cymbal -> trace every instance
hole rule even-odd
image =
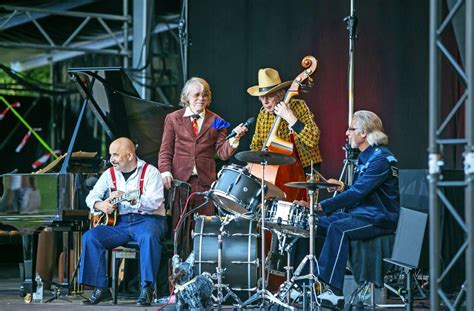
[[[291,156],[286,155],[278,153],[263,151],[243,151],[236,154],[235,158],[241,161],[246,162],[258,164],[265,162],[269,165],[283,165],[295,163],[295,159]]]
[[[280,188],[273,184],[267,181],[265,181],[265,184],[268,188],[268,190],[265,196],[267,198],[273,198],[281,200],[286,198],[286,195]]]
[[[322,189],[327,188],[336,188],[340,186],[339,184],[336,184],[324,182],[288,182],[290,183],[285,183],[285,186],[297,188],[304,188],[310,190]]]

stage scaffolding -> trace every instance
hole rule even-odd
[[[430,24],[429,63],[430,68],[429,91],[429,157],[428,161],[429,173],[428,178],[429,182],[430,264],[430,300],[431,310],[440,310],[442,304],[450,310],[459,310],[465,301],[465,310],[474,310],[473,292],[474,270],[474,214],[473,210],[474,204],[474,93],[473,85],[474,65],[474,42],[473,37],[474,0],[460,0],[451,2],[446,17],[441,14],[444,1],[430,0]],[[449,213],[454,219],[465,235],[460,237],[464,242],[450,261],[441,266],[441,212]],[[442,60],[449,64],[450,69],[454,71],[464,90],[451,110],[445,116],[441,116],[442,106],[442,78],[446,73],[441,72]],[[445,150],[454,146],[465,147],[462,156],[464,167],[464,180],[450,181],[443,181],[443,168],[445,164]],[[464,58],[459,61],[456,56],[452,54],[443,42],[443,37],[458,15],[465,16],[465,22],[462,26],[465,31],[465,47],[460,44],[459,49],[465,51]],[[463,258],[465,255],[465,278],[459,291],[452,297],[441,285],[453,266]],[[444,194],[442,190],[451,187],[465,187],[465,214],[464,218],[457,213],[453,205]],[[445,130],[456,116],[464,112],[465,138],[445,137]]]
[[[32,43],[28,42],[0,41],[0,46],[4,47],[19,48],[27,48],[50,51],[54,51],[91,53],[111,55],[118,55],[123,57],[123,65],[126,69],[129,65],[130,49],[128,45],[128,41],[122,38],[129,38],[129,25],[132,20],[128,12],[128,0],[123,0],[123,15],[102,14],[87,12],[68,11],[66,6],[53,7],[53,9],[5,5],[1,5],[0,8],[9,13],[0,25],[0,31],[26,23],[32,22],[37,30],[43,37],[43,42],[38,42]],[[42,26],[38,19],[53,15],[67,17],[74,19],[82,20],[79,26],[63,40],[59,42],[51,31]],[[97,21],[102,27],[97,35],[103,41],[112,40],[115,47],[108,48],[111,44],[98,43],[87,40],[79,42],[75,42],[75,40],[84,28],[93,20]],[[114,31],[110,25],[113,21],[122,23],[122,29],[120,34]],[[20,71],[26,70],[34,66],[33,65],[13,69]],[[78,54],[68,54],[67,57],[72,57]]]

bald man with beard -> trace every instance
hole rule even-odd
[[[163,184],[161,175],[157,168],[141,160],[137,157],[134,144],[130,139],[123,137],[117,139],[111,143],[109,148],[111,168],[107,169],[100,177],[86,199],[86,203],[92,212],[101,212],[109,214],[118,209],[118,218],[115,226],[97,226],[88,231],[83,235],[81,259],[79,277],[79,283],[90,286],[95,288],[90,297],[81,302],[86,305],[95,305],[103,301],[111,300],[112,296],[108,286],[106,257],[107,251],[131,241],[139,242],[140,253],[141,292],[136,305],[147,306],[151,304],[154,286],[158,272],[161,253],[161,240],[167,229],[164,205]],[[140,189],[140,198],[135,202],[122,201],[115,205],[111,204],[111,200],[124,194]]]

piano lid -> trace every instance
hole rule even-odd
[[[72,68],[68,70],[72,80],[76,83],[82,96],[88,99],[88,105],[106,132],[109,138],[113,139],[124,136],[130,138],[139,145],[137,152],[140,158],[155,165],[162,135],[165,115],[178,108],[159,103],[141,99],[125,71],[119,67],[90,67],[88,68]]]

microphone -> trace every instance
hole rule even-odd
[[[242,126],[247,128],[255,122],[255,118],[254,117],[250,117]],[[231,138],[237,135],[237,134],[233,129],[230,134],[225,138],[226,140]]]

